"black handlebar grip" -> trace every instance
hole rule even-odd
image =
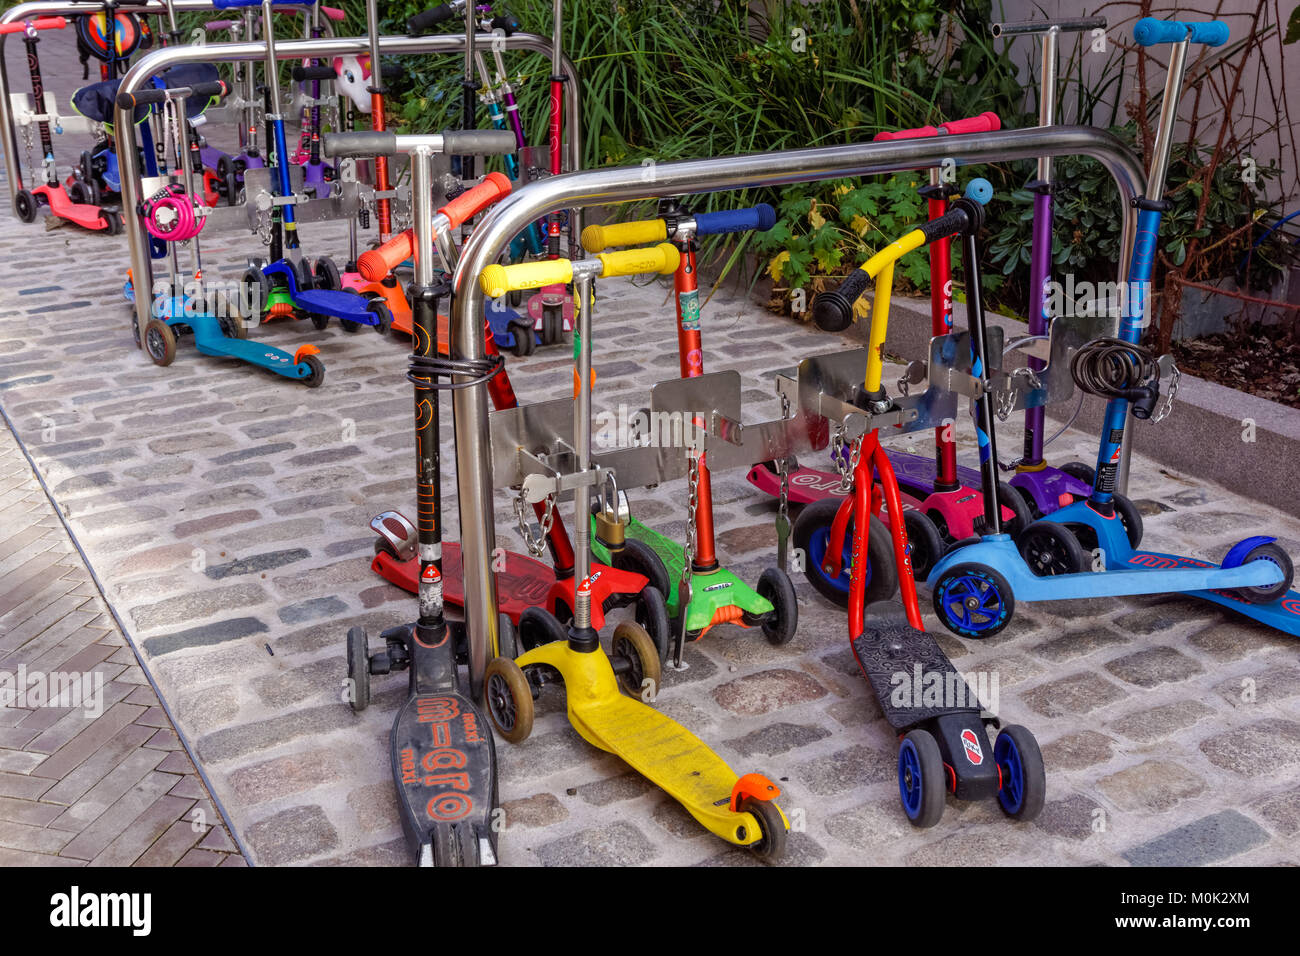
[[[872,279],[865,270],[858,268],[845,279],[836,289],[822,293],[815,298],[813,305],[813,320],[820,330],[830,332],[842,332],[852,324],[854,304],[865,291]]]
[[[206,100],[213,98],[222,98],[229,92],[229,88],[224,81],[217,80],[194,84],[191,88],[190,98]]]
[[[138,106],[155,104],[165,102],[168,90],[160,88],[150,88],[132,92],[119,92],[116,97],[116,103],[119,108],[126,109],[132,109]]]
[[[928,221],[919,227],[925,236],[926,244],[960,233],[979,230],[984,224],[984,207],[979,203],[966,197],[961,197],[953,202],[946,214],[936,219]]]
[[[517,16],[506,11],[490,20],[489,25],[493,30],[501,29],[508,37],[522,28],[521,22]]]
[[[457,13],[454,4],[446,3],[424,11],[413,16],[408,19],[408,33],[414,34],[422,32],[437,24],[452,18]]]
[[[518,148],[515,134],[510,130],[480,130],[458,131],[449,130],[443,132],[444,152],[453,155],[493,155],[514,153]]]
[[[334,81],[337,76],[332,66],[299,66],[294,67],[292,71],[292,77],[295,82],[312,81]]]
[[[329,157],[372,157],[381,156],[390,157],[396,155],[396,133],[388,131],[358,131],[343,133],[328,133],[323,136],[321,142],[323,154]]]

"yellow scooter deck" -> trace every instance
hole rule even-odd
[[[517,659],[518,666],[547,665],[560,671],[565,683],[569,720],[582,737],[595,747],[620,757],[636,771],[672,796],[706,829],[730,843],[747,847],[763,838],[759,822],[749,813],[730,810],[731,791],[740,778],[719,756],[686,728],[645,704],[622,693],[608,657],[602,651],[579,653],[571,651],[563,640],[531,650]]]

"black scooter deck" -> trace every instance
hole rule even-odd
[[[880,602],[866,607],[866,629],[852,643],[855,657],[876,694],[887,722],[900,733],[947,714],[979,714],[982,706],[930,633],[912,629],[901,606]],[[964,700],[968,706],[950,706],[944,701]]]
[[[480,839],[490,840],[490,815],[496,801],[495,753],[492,731],[484,715],[468,699],[456,691],[448,690],[411,696],[397,714],[390,737],[393,776],[398,783],[399,810],[409,843],[441,858],[420,860],[420,864],[440,866],[477,866],[483,864]],[[439,840],[433,840],[434,829],[441,829]]]

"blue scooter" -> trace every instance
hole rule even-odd
[[[1229,35],[1223,22],[1192,23],[1144,18],[1134,28],[1139,44],[1175,43],[1171,56],[1146,198],[1140,199],[1137,237],[1128,275],[1129,293],[1118,339],[1092,343],[1080,352],[1102,356],[1100,362],[1146,370],[1133,381],[1108,383],[1108,405],[1092,495],[1054,513],[1049,521],[1036,522],[1022,535],[1020,548],[1001,529],[999,513],[988,505],[988,479],[997,475],[992,403],[987,393],[974,402],[986,503],[986,532],[979,542],[952,550],[936,564],[929,576],[935,610],[944,625],[958,635],[982,639],[1000,631],[1011,621],[1017,597],[1023,600],[1062,600],[1155,593],[1186,593],[1224,606],[1287,633],[1300,637],[1300,595],[1289,590],[1295,575],[1291,558],[1268,536],[1249,537],[1232,546],[1220,566],[1204,560],[1135,549],[1141,532],[1138,514],[1115,490],[1123,431],[1131,407],[1141,419],[1150,415],[1157,401],[1159,382],[1148,353],[1137,344],[1144,323],[1145,290],[1151,278],[1161,214],[1167,205],[1161,200],[1175,114],[1190,44],[1222,45]],[[962,235],[975,369],[987,369],[984,313],[980,289],[977,239],[970,233]],[[1072,530],[1096,540],[1106,569],[1085,572],[1083,550]]]

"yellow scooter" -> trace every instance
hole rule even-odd
[[[555,491],[573,489],[576,498],[575,571],[579,579],[572,622],[567,628],[542,608],[528,608],[519,620],[519,641],[525,652],[517,658],[497,657],[486,667],[485,696],[490,719],[499,733],[513,744],[523,742],[532,730],[535,700],[542,686],[558,677],[566,688],[568,717],[578,733],[595,747],[616,755],[679,802],[706,829],[732,844],[748,847],[764,859],[775,860],[784,853],[789,822],[774,801],[781,791],[772,781],[757,772],[739,776],[693,733],[647,705],[657,692],[661,673],[659,655],[647,631],[629,620],[615,627],[609,656],[603,651],[598,633],[591,625],[591,549],[589,516],[592,486],[601,478],[591,459],[591,331],[593,278],[646,273],[673,274],[681,258],[676,247],[664,242],[656,247],[604,254],[584,260],[551,259],[509,266],[491,265],[483,271],[479,282],[486,295],[495,300],[508,292],[573,282],[577,304],[575,347],[574,473],[555,480]]]

